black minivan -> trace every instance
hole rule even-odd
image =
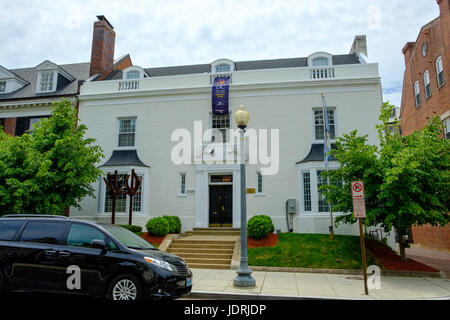
[[[0,216],[0,293],[5,290],[19,290],[79,294],[103,297],[113,300],[128,300],[176,298],[188,295],[192,288],[192,274],[187,265],[181,258],[161,251],[127,229],[113,225],[73,219],[61,216],[16,215]]]

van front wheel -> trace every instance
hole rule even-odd
[[[111,283],[109,287],[108,294],[108,300],[119,300],[125,301],[140,300],[142,297],[142,286],[139,280],[134,276],[130,274],[122,274],[115,278]]]

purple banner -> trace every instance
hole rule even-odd
[[[214,115],[221,115],[229,113],[229,105],[228,101],[229,93],[229,83],[230,77],[216,77],[213,84],[212,91],[212,111]]]

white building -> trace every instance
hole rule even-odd
[[[223,58],[208,64],[157,68],[143,68],[136,66],[114,71],[103,81],[88,81],[82,85],[79,97],[79,118],[88,128],[88,135],[95,138],[107,156],[100,165],[104,172],[130,173],[133,168],[144,179],[139,195],[134,201],[133,223],[143,226],[150,218],[165,215],[177,215],[181,218],[183,232],[195,227],[224,226],[240,227],[240,175],[238,161],[217,164],[197,163],[203,158],[213,157],[221,158],[223,148],[206,140],[198,151],[193,136],[210,128],[223,129],[237,129],[232,117],[240,105],[244,105],[250,114],[249,129],[254,129],[259,134],[258,141],[269,141],[268,151],[264,154],[270,154],[278,131],[279,139],[279,163],[277,173],[272,175],[262,175],[268,163],[260,163],[264,158],[258,157],[258,164],[251,163],[251,150],[247,147],[247,218],[260,213],[271,216],[277,230],[287,231],[286,204],[287,199],[295,199],[296,206],[293,218],[293,231],[301,233],[328,233],[330,222],[329,208],[318,192],[319,174],[324,169],[323,152],[323,119],[321,93],[325,94],[333,138],[357,129],[361,136],[367,134],[372,145],[377,143],[376,123],[382,103],[382,92],[377,63],[367,63],[362,57],[366,52],[365,36],[357,36],[349,54],[337,55],[321,52],[302,58],[234,62]],[[81,204],[82,210],[71,208],[70,216],[107,221],[111,220],[111,201],[104,182],[100,180],[95,186],[97,198],[86,198]],[[217,76],[229,76],[229,114],[215,116],[212,112],[212,84]],[[178,128],[193,135],[190,147],[192,164],[175,164],[172,158],[173,149],[181,142],[176,135]],[[117,201],[116,222],[128,223],[128,198],[124,196]],[[335,234],[358,234],[357,225],[341,225],[335,229]],[[239,157],[240,147],[232,145],[228,138],[225,149],[227,155]],[[261,139],[261,129],[267,129],[268,139]],[[202,130],[193,128],[196,121],[201,121]],[[329,161],[329,168],[337,167],[336,161]],[[276,168],[276,157],[272,157],[272,168]]]

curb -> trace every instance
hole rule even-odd
[[[217,292],[197,291],[193,291],[186,297],[191,298],[206,298],[222,300],[327,300],[336,299],[336,297],[312,297],[300,296],[278,295],[257,294],[243,293],[235,293]],[[339,298],[337,299],[350,300],[355,300],[348,298]]]
[[[241,293],[214,292],[200,291],[192,291],[189,295],[183,298],[211,299],[220,300],[340,300],[344,301],[367,300],[405,300],[400,298],[377,298],[370,296],[366,296],[369,298],[363,299],[365,298],[347,297],[330,297],[322,296],[324,297],[314,296],[300,296],[278,295],[257,294]],[[441,300],[450,301],[450,295],[448,296],[428,298],[412,298],[406,300]]]
[[[279,267],[270,267],[252,266],[248,267],[253,271],[278,272],[286,272],[309,273],[339,274],[348,275],[363,275],[362,270],[356,269],[332,269],[310,268]],[[381,270],[381,275],[384,276],[409,277],[418,277],[441,278],[445,278],[445,274],[441,272],[428,272],[406,271]]]

